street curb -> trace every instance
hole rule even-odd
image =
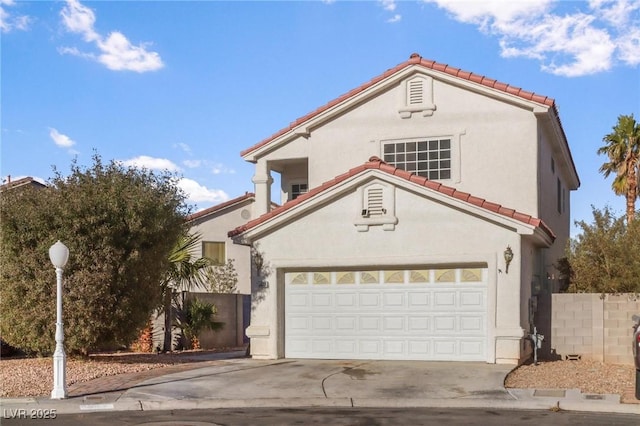
[[[600,402],[589,403],[548,398],[537,400],[498,400],[476,399],[433,399],[335,398],[287,398],[229,399],[203,399],[177,400],[173,399],[145,401],[115,401],[110,403],[88,404],[84,401],[74,400],[64,400],[60,401],[43,399],[23,399],[0,400],[0,407],[4,410],[32,409],[47,410],[55,409],[58,414],[70,414],[119,411],[149,411],[238,408],[303,408],[307,407],[380,408],[465,408],[492,409],[571,411],[631,414],[640,414],[640,405],[615,404]]]

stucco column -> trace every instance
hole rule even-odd
[[[254,175],[252,181],[255,187],[255,208],[254,213],[256,218],[270,210],[271,196],[271,186],[273,180],[270,174],[270,169],[267,160],[262,159],[257,162]]]
[[[508,243],[513,251],[513,257],[507,274],[503,251],[498,253],[498,259],[499,271],[497,284],[496,317],[496,327],[495,331],[496,343],[496,363],[517,364],[521,359],[521,342],[524,332],[521,326],[521,308],[522,304],[521,297],[522,293],[523,259],[529,258],[522,252],[523,248],[519,234]],[[530,285],[528,279],[525,285]]]

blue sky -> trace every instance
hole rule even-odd
[[[73,158],[88,166],[95,149],[105,161],[113,159],[133,165],[174,170],[184,177],[180,184],[195,209],[205,208],[252,190],[253,165],[244,162],[238,153],[287,126],[292,121],[408,59],[411,53],[555,98],[581,181],[581,188],[572,194],[572,220],[591,220],[591,206],[609,205],[622,214],[625,200],[612,194],[609,182],[597,170],[606,159],[595,153],[621,113],[640,117],[640,0],[614,1],[603,0],[581,1],[371,1],[229,2],[207,1],[37,1],[1,0],[1,173],[3,180],[30,176],[47,181],[54,165],[66,175]],[[503,160],[496,152],[496,167]]]

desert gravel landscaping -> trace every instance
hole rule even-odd
[[[160,369],[178,364],[195,363],[203,361],[195,355],[204,355],[208,352],[216,351],[184,351],[164,354],[136,353],[122,353],[93,355],[86,359],[77,359],[67,358],[67,383],[69,387],[75,384],[86,382],[103,377],[131,373],[137,373],[155,369]],[[47,358],[4,358],[0,360],[0,397],[27,397],[46,396],[50,395],[53,381],[53,362],[51,357]]]
[[[505,384],[507,388],[562,389],[580,389],[583,393],[600,394],[617,394],[623,396],[623,402],[635,402],[633,391],[635,380],[634,366],[628,365],[608,364],[592,361],[550,361],[541,362],[537,365],[523,365],[513,371],[507,378]],[[136,373],[154,369],[161,369],[172,365],[199,362],[198,357],[194,356],[205,352],[184,351],[167,354],[145,354],[137,353],[93,355],[88,360],[74,359],[67,359],[67,381],[69,386],[103,377],[129,373]],[[25,397],[48,396],[52,390],[52,358],[5,358],[0,361],[0,378],[2,385],[0,397]]]
[[[615,394],[622,395],[635,385],[635,368],[631,365],[609,364],[595,361],[581,360],[579,361],[555,361],[541,362],[537,365],[529,364],[522,365],[510,374],[505,381],[505,387],[510,388],[561,389],[580,389],[582,393],[599,394]]]

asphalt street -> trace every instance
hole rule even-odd
[[[539,426],[543,425],[564,426],[574,425],[589,426],[637,426],[640,422],[640,417],[635,414],[590,413],[565,411],[478,409],[457,408],[453,409],[431,408],[353,408],[318,407],[314,408],[259,408],[195,410],[170,410],[143,412],[137,411],[129,411],[102,413],[83,413],[59,415],[54,419],[2,419],[2,426],[41,425],[51,425],[78,426],[82,425],[103,426],[112,425],[135,426],[203,426],[226,425],[248,426],[259,425],[322,425],[343,426],[428,425],[446,425]]]

